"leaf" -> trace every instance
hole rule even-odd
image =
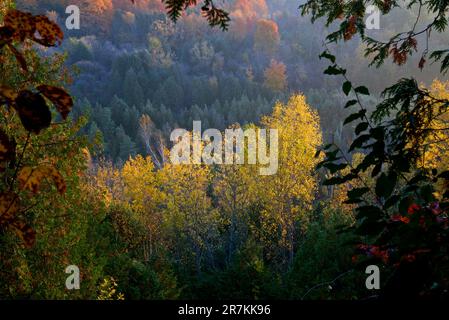
[[[371,177],[374,177],[378,175],[382,168],[382,163],[377,163],[374,167],[371,173]]]
[[[357,219],[365,218],[369,220],[373,221],[381,219],[383,215],[383,211],[378,207],[370,205],[366,205],[368,206],[363,206],[359,207],[356,209],[357,213]]]
[[[325,51],[321,53],[319,57],[320,59],[323,58],[330,60],[333,63],[335,63],[336,59],[336,57],[328,52],[329,51]]]
[[[368,192],[370,189],[366,187],[361,187],[363,188],[356,188],[352,189],[347,192],[348,198],[359,198]]]
[[[353,174],[348,174],[348,175],[341,177],[332,177],[323,181],[322,185],[339,185],[349,181],[357,177]]]
[[[13,9],[8,11],[8,12],[4,18],[4,26],[10,28],[13,32],[12,38],[16,40],[23,41],[27,38],[32,38],[36,30],[36,23],[34,18],[32,14]]]
[[[335,66],[329,66],[324,72],[324,74],[331,75],[335,75],[344,74],[346,73],[345,70],[338,67],[334,65]]]
[[[349,164],[343,163],[337,164],[330,162],[329,162],[322,165],[326,168],[333,174],[338,171],[345,169],[348,165]]]
[[[350,152],[356,149],[358,149],[362,148],[363,144],[371,138],[372,137],[368,134],[364,134],[356,138],[351,145],[348,151]]]
[[[385,201],[384,208],[387,209],[391,207],[397,203],[400,199],[400,196],[398,195],[394,195],[392,196]]]
[[[41,93],[53,103],[58,111],[61,115],[64,120],[66,119],[68,115],[71,111],[73,106],[73,100],[71,96],[64,90],[60,88],[52,86],[46,85],[41,85],[36,88],[41,92]]]
[[[345,125],[358,119],[359,119],[363,118],[366,112],[366,110],[360,110],[359,112],[355,113],[352,114],[347,117],[344,121],[343,125]]]
[[[33,37],[33,40],[43,45],[48,47],[57,45],[61,44],[64,37],[64,33],[57,24],[51,21],[48,17],[41,15],[34,17],[36,24],[36,29],[40,36],[40,38]]]
[[[16,146],[9,138],[7,134],[1,129],[0,130],[0,161],[9,161],[13,159],[14,159]]]
[[[350,81],[345,81],[347,82],[344,82],[342,89],[346,96],[348,96],[352,88],[352,85]]]
[[[441,172],[438,176],[438,178],[443,178],[441,179],[449,180],[449,171],[446,170],[446,171]]]
[[[43,179],[47,178],[51,178],[54,182],[59,193],[62,194],[66,191],[66,185],[64,180],[61,174],[53,166],[47,165],[42,165],[34,168],[27,166],[22,168],[19,173],[18,176],[19,185],[22,190],[28,190],[36,194],[38,191]]]
[[[6,26],[2,26],[4,27],[0,27],[0,49],[2,49],[6,44],[11,42],[13,40],[14,30],[13,28]]]
[[[385,226],[383,222],[368,218],[369,219],[364,219],[361,224],[357,227],[355,233],[359,235],[364,236],[377,235],[384,230]]]
[[[29,248],[33,246],[35,242],[36,234],[37,233],[33,230],[31,226],[30,226],[22,220],[16,219],[11,223],[10,227],[12,227],[13,231],[21,238],[27,248]]]
[[[0,194],[0,225],[2,225],[9,222],[10,220],[14,218],[15,214],[19,211],[20,207],[19,199],[18,195],[12,192],[3,192],[1,193]]]
[[[22,90],[19,94],[15,101],[15,106],[19,114],[19,116],[23,125],[27,131],[36,133],[37,135],[41,130],[50,126],[51,120],[51,113],[44,99],[40,94],[36,94],[32,92],[27,90]]]
[[[355,130],[355,134],[358,135],[362,132],[366,130],[368,128],[369,124],[366,122],[362,122],[358,124]]]
[[[360,86],[356,88],[355,87],[355,92],[359,93],[363,95],[370,95],[368,88],[367,88],[364,86]]]
[[[12,88],[5,86],[1,85],[0,88],[0,97],[3,97],[8,103],[12,103],[17,97],[18,95]]]
[[[15,57],[21,68],[24,72],[27,72],[28,70],[27,64],[25,59],[21,52],[14,47],[11,43],[6,44]]]
[[[358,101],[356,100],[349,100],[346,104],[344,108],[347,109],[345,108],[349,108],[349,107],[354,105],[357,104]]]
[[[377,180],[376,183],[375,191],[377,196],[380,197],[387,199],[386,198],[390,197],[396,185],[397,181],[397,176],[394,172],[390,172],[388,175],[383,172]]]

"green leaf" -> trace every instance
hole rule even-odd
[[[346,70],[342,69],[335,65],[331,66],[329,66],[324,72],[324,74],[331,75],[336,75],[345,74],[346,72]]]
[[[397,203],[400,199],[400,196],[398,195],[394,195],[392,196],[385,201],[384,208],[387,209],[391,207]]]
[[[358,135],[362,132],[366,130],[368,128],[369,124],[366,122],[362,122],[358,124],[355,130],[355,134]]]
[[[347,117],[344,121],[343,125],[345,125],[356,120],[361,119],[363,118],[366,113],[366,110],[360,110],[359,112],[355,113],[352,114]]]
[[[382,210],[378,207],[370,205],[366,205],[368,206],[361,206],[356,209],[357,215],[357,219],[361,219],[363,218],[374,221],[377,220],[381,219],[384,214]]]
[[[348,198],[359,198],[368,192],[369,192],[370,189],[366,187],[361,187],[363,188],[356,188],[352,189],[347,192]]]
[[[378,175],[382,168],[382,164],[384,163],[380,162],[382,163],[377,163],[374,167],[371,173],[371,177],[374,177]]]
[[[355,92],[359,93],[363,95],[370,95],[368,88],[367,88],[364,86],[360,86],[356,88],[355,87]]]
[[[376,184],[375,191],[377,196],[385,199],[389,197],[392,193],[396,185],[397,181],[397,175],[393,172],[389,173],[391,174],[386,175],[385,173],[381,173],[380,177],[377,179]]]
[[[333,63],[335,63],[336,59],[336,57],[328,52],[329,51],[325,51],[321,53],[319,57],[320,59],[323,58],[330,60]]]
[[[366,135],[362,135],[356,138],[351,145],[348,151],[350,152],[356,149],[358,149],[362,148],[363,144],[368,141],[371,137],[369,134],[364,134]]]
[[[330,162],[322,165],[328,169],[333,174],[338,171],[345,169],[348,165],[349,164],[343,163],[337,164]]]
[[[349,100],[346,104],[344,108],[345,108],[345,109],[350,107],[358,103],[358,101],[356,100]]]
[[[337,185],[342,184],[355,178],[356,176],[353,174],[349,174],[343,177],[334,177],[327,179],[323,182],[323,185]]]
[[[344,82],[342,89],[346,96],[348,96],[352,88],[352,85],[350,81],[345,81],[347,82]]]

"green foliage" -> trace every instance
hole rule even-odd
[[[382,100],[369,117],[361,97],[370,93],[365,86],[354,88],[353,99],[347,102],[345,108],[359,108],[344,120],[344,125],[360,120],[355,129],[355,138],[346,153],[335,145],[324,147],[325,158],[318,166],[330,169],[332,176],[324,181],[323,185],[340,185],[357,181],[365,187],[348,190],[346,203],[356,204],[357,222],[353,229],[360,237],[359,254],[365,257],[363,264],[376,260],[385,265],[391,275],[382,292],[383,296],[390,297],[400,293],[410,296],[441,296],[448,284],[439,271],[448,269],[446,261],[448,249],[444,244],[448,236],[446,224],[447,214],[447,190],[442,194],[437,193],[435,188],[439,179],[445,180],[438,172],[437,168],[428,167],[424,161],[429,146],[436,142],[432,139],[441,128],[437,126],[447,112],[449,101],[432,95],[428,90],[421,88],[413,78],[403,79],[383,90]],[[328,36],[328,40],[335,42],[341,39],[348,40],[358,32],[367,45],[366,54],[375,54],[371,63],[379,67],[391,53],[395,64],[402,65],[417,48],[416,35],[426,33],[427,41],[430,37],[430,30],[445,31],[447,21],[444,13],[449,3],[448,1],[411,2],[408,9],[419,5],[419,13],[426,8],[435,13],[437,17],[424,29],[416,32],[415,27],[420,18],[419,14],[414,28],[410,32],[397,34],[387,42],[381,42],[365,37],[364,25],[358,22],[364,15],[365,5],[372,1],[359,1],[347,6],[337,5],[331,9],[328,2],[312,0],[301,6],[303,14],[312,13],[312,20],[326,16],[328,26],[337,18],[343,18],[340,29]],[[336,57],[326,51],[320,56],[329,60],[333,64],[323,73],[331,75],[340,75],[344,78],[343,91],[348,96],[353,87],[346,75],[346,70],[336,64]],[[354,167],[349,160],[347,154],[358,150],[364,153],[362,161]],[[382,8],[385,15],[398,3],[392,2]],[[440,61],[445,51],[436,51],[430,56]],[[370,187],[366,180],[366,173],[376,180],[374,186]],[[427,47],[419,64],[419,68],[424,68]],[[443,58],[441,72],[445,72],[447,67]],[[342,161],[351,167],[349,171],[343,166],[339,167]],[[372,192],[375,197],[366,197],[367,192]]]

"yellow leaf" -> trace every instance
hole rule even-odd
[[[51,178],[54,182],[59,193],[62,194],[66,191],[66,185],[64,180],[62,176],[57,169],[52,166],[48,165],[42,165],[36,168],[28,167],[23,167],[20,171],[18,177],[20,188],[23,190],[28,190],[34,193],[37,193],[41,184],[42,180],[45,178]]]

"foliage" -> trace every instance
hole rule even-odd
[[[10,9],[3,18],[3,25],[0,29],[0,48],[3,61],[7,61],[13,55],[17,63],[16,73],[8,77],[6,72],[0,87],[0,103],[5,109],[2,113],[2,127],[0,132],[2,154],[1,158],[2,167],[1,218],[1,229],[11,229],[21,238],[26,246],[33,246],[35,239],[35,232],[26,222],[26,208],[21,203],[26,194],[26,190],[37,193],[43,180],[47,178],[52,179],[58,191],[62,194],[66,188],[64,179],[55,166],[54,159],[30,159],[27,153],[31,141],[37,141],[32,135],[38,135],[45,129],[50,127],[52,116],[46,100],[52,103],[63,119],[67,118],[73,104],[72,98],[63,89],[43,83],[46,79],[42,79],[38,73],[29,71],[29,59],[33,56],[25,46],[25,42],[32,41],[47,47],[54,46],[61,43],[63,36],[62,30],[45,16],[36,16],[16,10]],[[18,117],[26,132],[17,123]],[[24,47],[25,55],[17,46]],[[3,67],[9,67],[7,62]]]
[[[122,293],[117,292],[117,283],[114,278],[110,277],[108,277],[103,279],[103,281],[100,285],[99,289],[98,300],[124,300],[124,297]]]
[[[447,240],[447,192],[445,188],[436,194],[435,184],[440,180],[446,181],[445,167],[441,172],[424,160],[429,149],[438,143],[436,137],[447,129],[438,123],[443,123],[449,102],[436,96],[428,90],[419,86],[414,78],[404,78],[383,91],[382,100],[369,116],[361,97],[371,94],[366,87],[353,85],[346,75],[346,70],[336,64],[336,57],[326,51],[321,56],[332,63],[324,73],[331,75],[341,75],[344,79],[343,90],[346,95],[351,95],[351,99],[346,104],[345,109],[356,106],[360,109],[348,116],[344,122],[345,126],[356,121],[355,138],[347,152],[360,150],[365,154],[363,160],[356,166],[351,166],[346,153],[332,143],[324,147],[325,159],[318,167],[326,167],[333,176],[324,181],[324,185],[338,185],[358,179],[364,186],[351,189],[347,194],[347,203],[357,204],[355,232],[360,235],[359,254],[365,257],[361,264],[377,261],[387,266],[387,271],[391,274],[384,285],[383,296],[389,297],[399,293],[409,296],[442,296],[447,287],[447,279],[442,275],[447,269],[447,248],[444,244]],[[449,3],[412,1],[408,7],[419,6],[419,11],[426,8],[436,14],[436,18],[422,31],[417,31],[413,28],[410,32],[400,34],[383,43],[364,37],[364,27],[358,22],[363,16],[366,1],[349,6],[336,5],[331,9],[325,1],[309,1],[302,7],[303,14],[311,12],[313,20],[326,15],[328,24],[340,16],[344,19],[338,31],[329,35],[327,40],[336,41],[342,38],[349,40],[357,31],[367,43],[367,54],[373,54],[372,63],[378,66],[391,54],[395,63],[401,66],[417,46],[415,36],[424,33],[430,38],[429,30],[443,31],[446,25],[444,12]],[[367,186],[362,176],[367,170],[375,180],[374,187]],[[398,3],[393,2],[380,8],[386,14]],[[425,62],[421,61],[419,67],[423,68]],[[443,60],[441,72],[446,68]],[[343,172],[348,166],[350,171]]]

